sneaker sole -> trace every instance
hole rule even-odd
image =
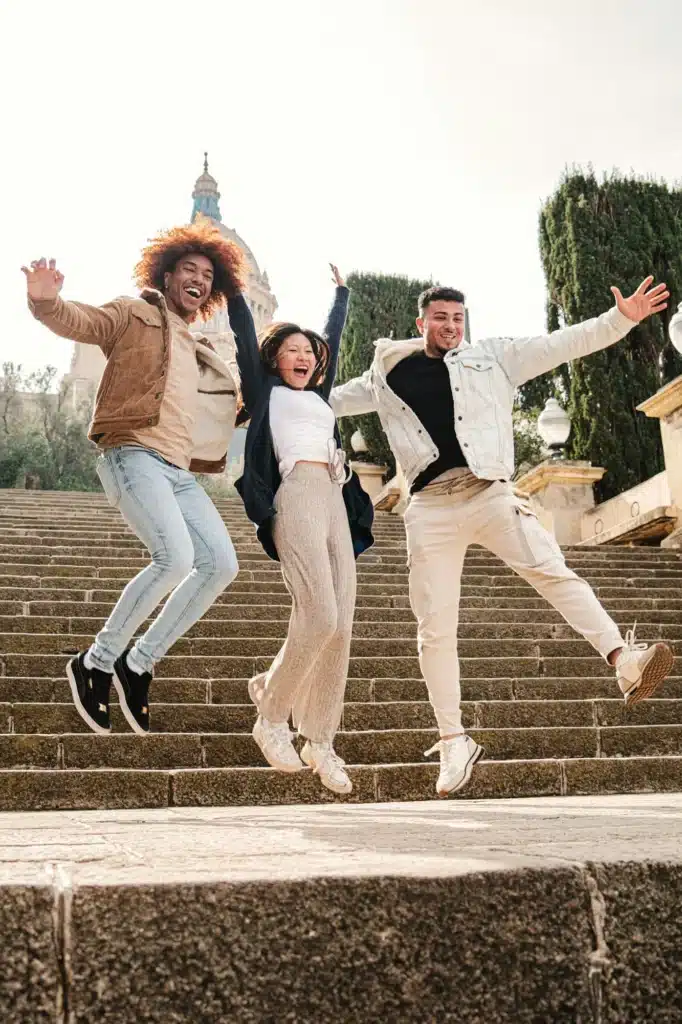
[[[464,775],[462,779],[459,783],[447,790],[437,790],[438,796],[445,798],[452,794],[457,792],[463,788],[469,781],[475,764],[481,759],[485,752],[484,748],[477,744],[476,749],[470,758],[466,766]]]
[[[625,696],[625,704],[629,707],[641,701],[650,697],[656,692],[673,668],[674,658],[672,650],[665,644],[660,643],[655,645],[656,652],[644,669],[640,683],[634,690],[630,690]]]
[[[260,741],[259,740],[256,727],[254,726],[252,733],[253,738],[260,750],[267,763],[274,769],[283,773],[290,774],[294,774],[302,770],[305,766],[302,760],[299,765],[293,766],[286,765],[286,767],[280,763],[275,763],[269,758]]]
[[[70,686],[72,698],[75,707],[81,718],[94,733],[101,735],[111,735],[111,728],[102,727],[91,717],[82,703],[78,691],[77,683],[69,662],[66,668],[66,673]]]
[[[349,795],[353,790],[352,781],[350,784],[350,788],[337,788],[332,784],[325,782],[320,774],[320,780],[323,786],[337,795]],[[311,769],[314,773],[318,774],[307,754],[301,752],[299,756],[305,765]]]
[[[118,696],[120,708],[127,722],[131,728],[137,735],[145,736],[149,735],[149,731],[144,729],[138,724],[127,703],[124,688],[114,669],[113,678],[113,683]]]

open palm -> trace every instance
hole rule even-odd
[[[21,268],[27,279],[27,295],[34,301],[43,301],[56,298],[61,290],[64,280],[63,274],[57,269],[55,260],[50,258],[49,263],[42,257],[39,261],[32,261],[30,269],[25,266]]]
[[[629,298],[624,298],[617,286],[612,286],[611,290],[615,298],[618,309],[632,321],[639,322],[653,314],[663,311],[667,306],[667,300],[670,294],[665,283],[651,287],[654,277],[649,275]]]

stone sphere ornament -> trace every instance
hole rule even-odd
[[[368,452],[368,447],[363,435],[358,428],[352,435],[350,441],[353,451],[357,454],[364,454]]]

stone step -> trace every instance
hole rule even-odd
[[[501,622],[492,614],[489,621],[461,622],[458,631],[459,640],[525,640],[529,641],[562,640],[582,643],[585,651],[593,650],[585,641],[576,640],[575,632],[565,621],[537,623],[527,614],[524,622]],[[204,638],[238,640],[246,638],[273,638],[281,643],[286,636],[290,609],[283,608],[281,617],[264,619],[254,608],[250,618],[204,618],[188,631],[185,639]],[[0,642],[9,650],[12,645],[1,634],[13,633],[28,636],[35,634],[49,634],[69,642],[69,637],[94,636],[105,623],[105,614],[98,617],[61,617],[17,614],[9,616],[0,614]],[[370,621],[356,620],[353,627],[353,637],[358,640],[373,639],[380,635],[379,643],[391,640],[416,641],[417,627],[413,618],[407,618],[410,610],[393,610],[401,618],[382,621],[376,615]],[[641,641],[665,640],[669,641],[682,640],[682,625],[678,623],[650,622],[640,619],[637,635]],[[632,625],[624,620],[618,623],[623,630]],[[82,612],[87,613],[89,606],[85,604],[79,606]],[[139,633],[143,633],[152,620],[141,626]],[[174,653],[180,653],[183,648],[177,646]]]
[[[682,700],[682,677],[670,676],[665,683],[662,700],[655,698],[626,709],[615,686],[613,673],[601,676],[563,677],[481,677],[463,678],[461,686],[464,704],[499,702],[498,714],[516,716],[513,721],[529,726],[542,714],[542,724],[554,724],[552,717],[560,713],[555,706],[543,713],[539,702],[558,702],[572,706],[581,721],[570,718],[571,724],[625,724],[629,722],[640,724],[670,721],[669,715],[677,714],[676,705],[667,705],[666,700]],[[249,704],[246,677],[208,679],[161,677],[155,679],[151,695],[152,703]],[[348,680],[345,695],[347,704],[392,701],[428,701],[428,694],[422,678],[396,677],[370,678],[358,677]],[[0,676],[0,702],[69,703],[72,697],[63,671],[58,676]],[[594,719],[595,712],[574,707],[580,702],[609,699],[609,722]],[[521,720],[526,712],[517,707],[521,702],[527,702],[532,720]],[[621,717],[614,721],[617,707],[621,709]],[[564,720],[569,711],[564,708],[560,711]],[[116,702],[115,690],[111,699]]]
[[[535,659],[541,661],[548,659],[586,658],[602,660],[587,641],[574,635],[569,639],[516,639],[505,637],[487,636],[483,639],[460,639],[458,643],[459,656],[463,659],[487,659],[494,650],[497,659]],[[281,646],[284,633],[279,636],[238,636],[229,639],[211,636],[183,637],[171,649],[171,655],[216,658],[225,657],[274,658]],[[0,633],[0,650],[3,658],[21,654],[56,654],[82,650],[90,646],[94,637],[94,631],[86,634],[11,632]],[[364,658],[408,658],[415,655],[415,642],[413,638],[361,638],[354,636],[351,645],[351,659]],[[667,638],[667,642],[676,654],[682,655],[682,640]]]
[[[436,765],[420,764],[353,766],[349,770],[355,789],[349,797],[338,798],[322,787],[310,769],[288,776],[266,768],[207,768],[170,770],[118,769],[0,770],[0,810],[102,809],[181,806],[245,806],[275,804],[323,803],[334,801],[366,803],[435,799]],[[585,758],[520,761],[482,761],[476,766],[470,783],[458,797],[469,799],[629,793],[671,792],[682,790],[682,757]]]
[[[569,656],[461,657],[461,678],[497,677],[558,676],[593,676],[612,675],[613,671],[603,659],[595,655],[591,657]],[[268,669],[272,658],[267,656],[207,655],[168,655],[158,666],[158,677],[221,678],[237,678],[248,677]],[[382,657],[370,656],[355,656],[350,659],[348,678],[418,677],[419,673],[417,656],[387,656]],[[52,677],[60,675],[64,668],[64,654],[34,654],[9,652],[0,655],[0,673],[5,676],[23,676]],[[679,675],[682,664],[676,657],[672,674]]]
[[[503,624],[522,623],[565,624],[563,617],[540,599],[504,599],[494,604],[489,600],[474,598],[464,598],[460,610],[460,622],[475,624]],[[0,615],[10,617],[105,618],[113,608],[118,594],[113,591],[110,600],[94,602],[85,598],[90,592],[84,592],[80,600],[0,600]],[[630,628],[632,624],[631,612],[636,613],[638,622],[658,625],[665,623],[674,625],[682,623],[680,611],[675,609],[675,601],[652,599],[644,609],[631,600],[615,600],[604,605],[623,628]],[[408,603],[403,598],[394,608],[389,605],[390,598],[366,598],[356,606],[355,622],[415,623]],[[213,605],[203,622],[212,621],[261,619],[261,607],[253,604],[229,602],[229,591]],[[280,601],[268,602],[267,611],[268,619],[288,620],[292,608],[287,594]]]
[[[4,606],[14,603],[49,606],[63,602],[85,604],[88,609],[104,604],[110,611],[120,595],[120,588],[108,590],[82,588],[78,590],[67,587],[48,585],[58,581],[42,580],[45,586],[29,587],[16,586],[0,588],[0,601]],[[542,598],[532,596],[531,592],[526,596],[512,598],[495,595],[491,597],[464,595],[461,602],[461,616],[470,615],[475,621],[479,610],[499,615],[506,621],[509,614],[517,620],[519,615],[526,618],[531,612],[534,621],[548,621],[543,616],[550,616],[550,621],[563,621]],[[616,616],[620,613],[628,624],[642,616],[641,621],[646,621],[645,612],[655,621],[659,621],[658,612],[669,617],[664,621],[679,622],[682,618],[677,614],[682,608],[682,600],[666,596],[643,598],[611,598],[603,602],[607,611]],[[409,596],[370,593],[358,595],[356,611],[364,614],[375,615],[374,609],[409,610]],[[242,609],[248,598],[230,588],[218,598],[211,611],[213,615],[230,616],[232,605]],[[252,608],[260,608],[260,601],[267,599],[268,615],[271,607],[290,608],[288,593],[282,590],[275,593],[259,591],[258,604],[253,603]],[[89,580],[80,582],[89,584],[101,582]]]
[[[65,733],[58,735],[0,735],[0,769],[148,769],[268,767],[249,733],[166,733],[153,734],[142,742],[132,734],[103,737],[91,734]],[[629,727],[592,727],[470,728],[470,735],[485,748],[488,759],[494,761],[648,756],[680,756],[682,752],[682,724]],[[334,746],[348,765],[400,764],[417,763],[438,738],[435,728],[415,728],[379,731],[341,731]]]
[[[463,724],[468,729],[550,729],[611,727],[626,728],[680,724],[681,699],[656,698],[629,709],[614,694],[618,692],[612,683],[610,690],[612,697],[594,700],[521,699],[462,701]],[[163,703],[154,690],[152,708],[153,734],[250,733],[255,720],[255,709],[251,703]],[[0,705],[0,734],[35,734],[89,733],[88,729],[71,702],[60,703],[58,699],[70,696],[64,689],[54,684],[52,691],[56,699],[45,704],[39,701],[39,691],[34,691],[27,703],[18,700]],[[342,731],[366,732],[369,736],[384,730],[433,729],[433,712],[427,700],[384,700],[345,703],[341,725]],[[116,702],[112,700],[112,727],[114,734],[130,732]]]

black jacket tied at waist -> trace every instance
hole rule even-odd
[[[247,515],[257,528],[257,535],[267,554],[274,560],[279,560],[272,530],[275,514],[274,501],[281,479],[270,428],[270,399],[273,387],[285,386],[279,376],[270,372],[262,362],[252,315],[244,296],[240,294],[227,301],[230,325],[237,341],[237,360],[240,375],[243,401],[250,417],[245,446],[243,475],[234,484],[244,503]],[[371,500],[361,486],[357,476],[354,472],[342,489],[356,558],[373,544],[372,526],[373,508]],[[327,403],[335,377],[341,339],[347,311],[349,290],[339,286],[323,332],[330,348],[330,360],[325,379],[321,385],[313,389]],[[337,423],[334,434],[337,446],[342,446]]]

